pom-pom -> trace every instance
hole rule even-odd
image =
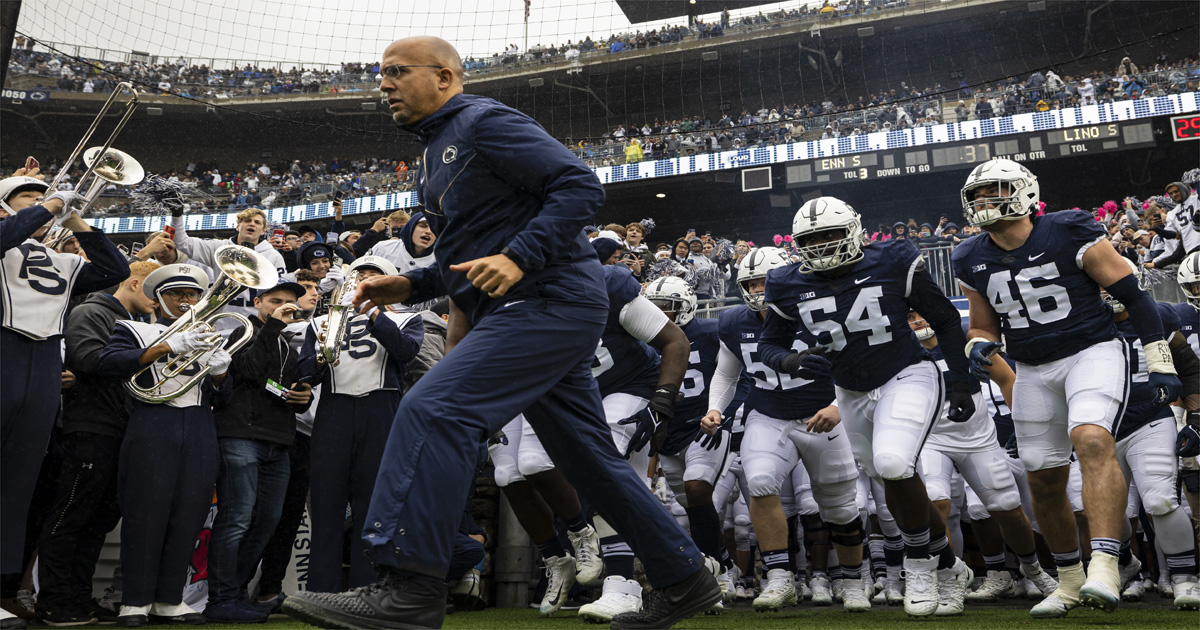
[[[1105,202],[1102,206],[1105,215],[1109,215],[1117,213],[1119,208],[1116,202],[1111,200]]]
[[[736,255],[736,249],[734,244],[728,239],[721,238],[717,240],[714,246],[718,261],[725,262],[733,259]]]
[[[747,246],[750,248],[754,248],[755,246],[755,245],[753,241],[747,241]]]
[[[648,282],[659,279],[664,277],[673,276],[682,278],[694,287],[695,285],[695,268],[689,265],[685,265],[673,260],[667,259],[655,263],[645,270],[645,277]]]
[[[150,176],[131,190],[131,207],[136,213],[149,215],[167,213],[182,209],[186,202],[185,195],[185,186],[179,182],[174,182],[159,176]]]
[[[640,221],[639,223],[643,228],[645,235],[649,235],[656,227],[655,221],[651,218],[647,218]]]
[[[783,241],[788,243],[792,243],[793,239],[792,235],[784,235],[783,237]]]
[[[1183,174],[1181,178],[1182,182],[1190,186],[1195,187],[1200,181],[1200,168],[1196,168],[1188,171]]]
[[[773,236],[773,241],[775,246],[780,246],[783,241],[783,237],[781,235],[777,234]]]
[[[1038,207],[1039,211],[1044,211],[1046,204],[1043,200],[1038,202]]]

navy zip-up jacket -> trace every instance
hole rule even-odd
[[[437,237],[434,247],[437,265],[405,273],[415,284],[411,303],[421,303],[447,293],[475,325],[496,306],[522,298],[561,301],[607,310],[607,300],[599,262],[583,231],[604,201],[604,191],[598,179],[580,160],[527,115],[485,97],[461,94],[454,96],[434,114],[405,129],[416,133],[425,148],[419,190],[423,211]],[[500,253],[504,248],[526,275],[502,297],[494,300],[471,285],[465,272],[451,272],[449,266]]]

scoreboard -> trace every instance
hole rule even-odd
[[[1026,162],[1155,146],[1155,140],[1151,121],[1107,123],[1012,136],[1006,136],[924,147],[883,150],[785,164],[786,186],[792,188],[870,180],[966,168],[993,158],[1000,157]]]

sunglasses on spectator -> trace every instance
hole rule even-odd
[[[443,66],[426,64],[418,65],[407,65],[395,64],[381,68],[380,74],[376,76],[377,81],[381,81],[385,77],[396,81],[401,75],[402,70],[406,68],[430,68],[441,69]]]

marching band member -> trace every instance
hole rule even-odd
[[[317,358],[324,334],[333,334],[323,329],[335,316],[335,312],[315,318],[307,332],[298,370],[302,379],[310,375],[319,377],[323,392],[313,426],[313,447],[311,451],[312,550],[307,591],[340,592],[345,507],[349,502],[356,532],[360,534],[393,417],[400,402],[404,367],[420,350],[424,334],[422,320],[418,313],[395,313],[375,308],[364,315],[349,312],[338,361],[326,370]],[[375,573],[365,552],[367,544],[357,535],[352,538],[357,549],[351,555],[349,588],[365,585],[375,581]],[[348,269],[351,279],[396,274],[396,267],[382,257],[369,255],[357,259]]]
[[[143,290],[155,303],[157,322],[150,324],[127,320],[118,321],[108,344],[99,356],[97,371],[119,379],[141,372],[135,381],[144,388],[160,380],[169,359],[199,351],[199,358],[155,390],[162,394],[175,392],[204,366],[212,368],[206,378],[180,396],[161,405],[135,400],[122,445],[118,475],[118,495],[123,515],[121,530],[123,581],[123,599],[117,623],[125,628],[146,625],[151,615],[166,623],[202,623],[202,615],[181,602],[188,565],[210,508],[219,459],[211,399],[225,380],[232,357],[220,347],[220,337],[199,329],[181,332],[155,343],[165,329],[195,304],[208,287],[208,277],[200,268],[176,263],[156,270],[146,277]]]
[[[0,573],[4,574],[4,597],[14,597],[23,567],[23,552],[27,513],[59,404],[62,374],[61,338],[70,298],[115,285],[130,276],[126,259],[102,232],[92,230],[71,207],[82,197],[72,192],[55,192],[40,202],[49,185],[34,177],[18,176],[0,180],[0,303],[0,343],[6,359],[0,363],[0,379],[5,384],[0,392],[0,528],[4,533],[0,547]],[[73,231],[92,259],[56,252],[29,238],[52,220]]]

